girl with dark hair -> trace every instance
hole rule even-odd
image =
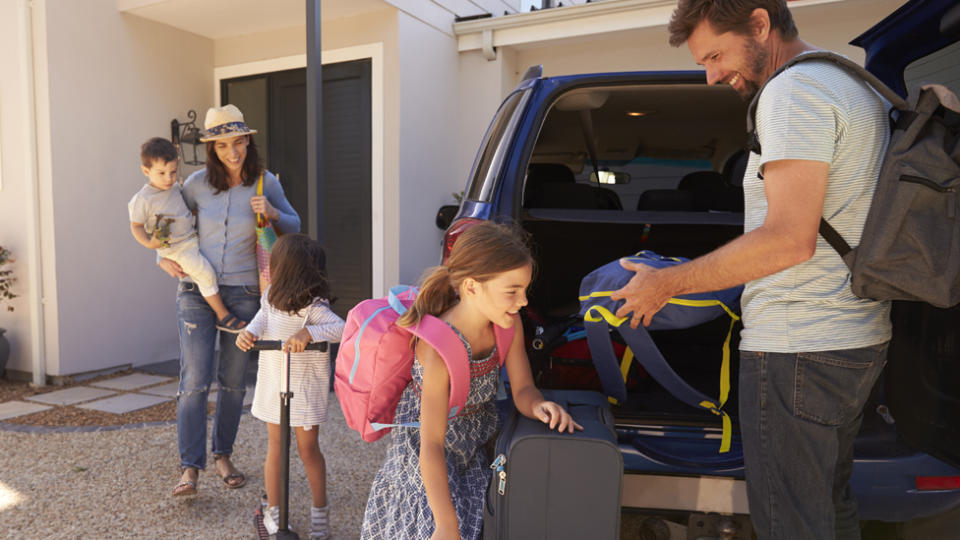
[[[247,352],[258,339],[285,341],[283,351],[261,351],[252,414],[267,424],[268,445],[264,471],[264,480],[267,497],[267,510],[263,518],[265,527],[271,535],[277,532],[279,517],[280,472],[285,456],[281,452],[283,432],[280,423],[280,404],[278,398],[281,388],[281,374],[286,350],[291,353],[289,377],[290,388],[295,398],[290,401],[290,425],[294,428],[299,455],[304,464],[312,495],[310,539],[325,539],[329,537],[329,507],[326,497],[326,478],[325,461],[318,442],[318,426],[325,421],[330,383],[330,359],[328,351],[304,350],[308,342],[338,342],[345,324],[329,307],[329,289],[326,278],[324,252],[319,243],[302,234],[282,235],[272,249],[270,260],[271,284],[261,299],[261,308],[251,322],[237,337],[236,346]]]
[[[467,229],[457,240],[446,264],[428,271],[415,303],[397,323],[414,326],[425,314],[435,315],[452,327],[467,348],[471,375],[470,388],[464,412],[448,420],[449,375],[439,354],[422,340],[413,344],[415,355],[411,382],[401,396],[393,422],[401,424],[419,421],[419,428],[394,428],[385,461],[372,486],[365,513],[361,537],[365,539],[479,539],[483,522],[484,495],[491,473],[483,446],[498,432],[498,417],[494,403],[499,381],[499,354],[506,354],[505,362],[515,406],[526,417],[538,419],[563,432],[581,428],[560,405],[545,400],[533,383],[518,312],[527,303],[525,292],[532,277],[533,261],[522,235],[512,227],[484,222]],[[514,329],[515,336],[509,351],[496,351],[493,324]]]
[[[197,239],[201,255],[211,263],[223,302],[233,318],[224,322],[231,328],[240,328],[255,315],[260,306],[259,276],[256,258],[256,214],[264,214],[279,233],[299,232],[300,219],[285,197],[278,179],[261,165],[252,135],[257,132],[248,127],[240,110],[231,104],[207,110],[202,141],[206,142],[208,159],[205,168],[195,172],[184,182],[182,193],[185,203],[197,216]],[[204,299],[196,283],[185,274],[179,264],[169,259],[161,259],[158,264],[170,275],[181,279],[177,295],[180,347],[180,383],[177,401],[177,427],[181,477],[173,496],[196,495],[199,473],[206,466],[207,424],[207,397],[213,380],[219,384],[212,429],[212,449],[215,470],[228,488],[241,488],[247,480],[230,459],[238,429],[246,387],[244,379],[251,353],[237,349],[233,335],[217,331],[217,315]],[[263,194],[257,195],[257,183],[262,176]],[[214,351],[219,338],[219,355]]]

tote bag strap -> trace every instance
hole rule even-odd
[[[256,214],[258,228],[259,227],[265,227],[269,225],[269,221],[261,212]],[[257,196],[263,196],[263,172],[261,172],[257,184]]]

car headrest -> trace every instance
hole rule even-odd
[[[694,211],[694,201],[693,192],[685,190],[659,189],[651,189],[643,192],[638,199],[637,210],[678,211]]]
[[[575,183],[571,184],[561,183],[548,186],[548,188],[532,193],[526,206],[532,208],[596,209],[600,207],[594,188],[588,185]]]
[[[721,174],[711,170],[709,171],[706,170],[702,171],[696,171],[689,173],[682,178],[678,185],[678,189],[682,190],[703,191],[707,191],[712,189],[716,189],[723,185],[723,178]]]
[[[563,164],[543,163],[535,163],[530,165],[528,169],[527,180],[529,185],[544,183],[575,183],[575,176],[573,172],[570,168]]]

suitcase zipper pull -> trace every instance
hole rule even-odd
[[[505,494],[506,474],[504,470],[504,466],[506,461],[506,456],[503,454],[499,454],[495,459],[491,465],[490,468],[496,471],[498,478],[498,493],[502,496]]]

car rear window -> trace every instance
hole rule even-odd
[[[647,211],[742,212],[741,178],[735,178],[728,163],[736,159],[745,142],[744,103],[732,89],[698,84],[638,84],[576,87],[559,95],[551,106],[541,126],[530,159],[524,184],[522,207],[530,209],[613,210],[623,212]]]

